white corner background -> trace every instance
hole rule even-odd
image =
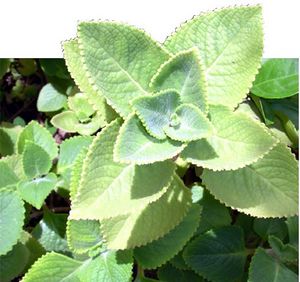
[[[282,57],[291,58],[300,56],[299,32],[300,22],[300,0],[262,0],[258,1],[228,0],[102,0],[21,0],[2,0],[0,7],[1,12],[0,21],[0,58],[62,58],[61,42],[76,36],[76,28],[78,21],[96,19],[107,19],[125,22],[144,29],[157,40],[161,42],[182,22],[201,12],[231,5],[262,4],[263,8],[265,41],[264,57]]]

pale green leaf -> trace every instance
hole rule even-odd
[[[218,282],[237,281],[242,277],[247,256],[244,241],[242,229],[234,226],[228,226],[215,229],[209,231],[204,234],[197,237],[187,245],[184,251],[184,258],[186,262],[195,272],[209,280]]]
[[[21,181],[18,185],[18,190],[23,200],[24,200],[29,203],[37,209],[41,208],[45,200],[52,190],[54,189],[57,182],[57,178],[55,174],[53,173],[49,173],[48,175],[30,180]]]
[[[146,164],[161,161],[172,158],[179,154],[183,150],[186,145],[180,142],[168,139],[163,140],[159,140],[149,135],[144,128],[141,122],[136,115],[130,115],[127,119],[123,124],[121,128],[115,145],[114,152],[114,157],[115,161],[129,163],[142,164]]]
[[[176,110],[173,116],[171,116],[171,121],[163,128],[168,137],[174,140],[185,142],[196,140],[209,137],[213,134],[214,130],[213,126],[205,115],[195,106],[191,104],[181,104]],[[173,121],[175,116],[178,121],[178,124],[172,124],[172,119]]]
[[[269,282],[298,282],[298,276],[293,272],[282,264],[277,260],[270,255],[262,248],[258,248],[255,253],[255,254],[252,258],[249,270],[249,275],[248,282],[260,282],[264,281]]]
[[[257,96],[269,99],[279,99],[287,97],[292,96],[298,93],[299,76],[298,71],[298,59],[281,59],[277,58],[275,59],[269,59],[264,61],[262,67],[257,75],[252,87],[251,92]]]
[[[285,145],[280,144],[275,147],[262,159],[244,168],[233,171],[224,171],[216,172],[209,170],[204,170],[202,178],[207,188],[215,197],[229,206],[242,212],[258,217],[278,217],[291,216],[298,213],[298,164],[294,156]]]
[[[50,168],[51,168],[52,164],[50,157],[46,151],[40,146],[32,142],[26,140],[23,155],[23,163],[24,171],[27,177],[29,178],[33,178],[39,176],[41,176],[49,172]]]
[[[23,204],[23,202],[17,193],[13,191],[1,190],[0,193],[0,235],[1,233],[0,240],[0,256],[5,254],[12,249],[13,245],[15,245],[20,237],[23,225],[25,210]]]
[[[67,105],[67,99],[66,95],[62,93],[53,86],[52,84],[48,83],[42,88],[39,94],[37,102],[37,107],[38,111],[43,112],[53,112],[61,109]]]
[[[19,136],[18,141],[18,152],[21,153],[24,151],[25,147],[26,141],[29,141],[35,143],[44,149],[49,155],[51,159],[54,159],[57,155],[57,145],[55,141],[47,129],[43,127],[35,121],[31,121],[23,130]]]
[[[251,86],[260,65],[263,46],[262,15],[260,6],[242,6],[240,7],[231,7],[201,14],[188,21],[179,27],[166,41],[164,45],[169,50],[174,53],[194,47],[198,48],[201,60],[208,84],[207,91],[208,102],[212,104],[219,104],[226,105],[233,108],[245,97]]]
[[[164,127],[168,126],[171,121],[171,115],[174,113],[180,102],[180,96],[176,91],[172,90],[165,90],[155,95],[143,96],[137,98],[132,101],[133,108],[145,127],[148,133],[152,136],[159,139],[165,139]]]
[[[44,282],[45,280],[53,282],[71,282],[78,281],[109,282],[130,281],[132,273],[132,256],[130,252],[117,252],[107,251],[96,257],[83,261],[78,261],[63,255],[55,253],[49,253],[38,260],[24,277],[22,281],[25,282]]]
[[[182,102],[192,104],[200,108],[205,114],[207,111],[207,82],[200,61],[200,57],[196,48],[193,48],[189,50],[180,52],[161,65],[157,72],[151,80],[150,87],[156,91],[160,91],[166,89],[175,89],[179,93]]]
[[[210,116],[211,122],[215,129],[215,133],[209,138],[191,142],[182,153],[181,157],[187,161],[199,166],[215,170],[233,170],[243,167],[256,161],[271,150],[271,149],[277,142],[262,124],[254,120],[249,116],[242,112],[233,112],[227,107],[219,105],[210,105]]]
[[[84,94],[79,92],[72,96],[69,96],[68,99],[68,105],[70,109],[71,110],[75,112],[79,120],[83,121],[87,119],[92,115],[94,114],[95,110],[94,110],[92,105],[89,103]]]
[[[110,22],[84,22],[79,24],[78,33],[79,38],[78,41],[84,67],[85,67],[89,80],[97,90],[103,94],[109,104],[124,118],[131,113],[131,108],[129,103],[133,98],[147,94],[148,86],[152,77],[161,64],[170,57],[168,54],[159,44],[155,42],[147,35],[143,31],[127,25]]]
[[[0,162],[0,189],[10,185],[13,185],[18,183],[20,179],[19,178],[15,173],[13,169],[7,164],[5,160],[1,159]]]
[[[274,218],[270,218],[266,219],[262,218],[255,218],[253,222],[253,229],[262,239],[266,241],[268,237],[268,236],[273,235],[277,237],[282,240],[286,238],[287,232],[287,227],[285,223],[284,219]]]
[[[132,164],[130,165],[115,163],[113,159],[113,154],[114,144],[118,134],[120,126],[119,121],[114,121],[102,131],[94,140],[88,151],[87,156],[84,161],[82,173],[77,195],[72,203],[72,210],[70,214],[70,219],[95,219],[99,220],[106,218],[127,214],[143,207],[149,203],[159,199],[166,191],[170,183],[175,172],[175,164],[169,161],[161,162],[157,162],[153,164],[138,166]]]
[[[137,260],[138,264],[144,268],[153,269],[160,266],[165,263],[177,254],[184,246],[188,240],[192,237],[198,226],[200,220],[201,210],[200,205],[193,205],[190,209],[187,214],[179,224],[173,229],[163,237],[148,244],[144,246],[134,249],[134,256]]]
[[[191,193],[184,185],[180,179],[176,176],[165,194],[158,200],[149,204],[143,208],[136,210],[129,214],[119,216],[101,221],[101,228],[103,236],[107,243],[108,248],[113,249],[119,249],[132,248],[144,245],[158,239],[166,234],[182,221],[191,203]]]
[[[113,109],[107,104],[105,99],[99,91],[94,90],[93,86],[89,82],[86,71],[83,64],[82,59],[80,55],[80,51],[77,40],[71,40],[63,43],[65,61],[69,70],[71,75],[79,88],[84,94],[88,100],[90,104],[92,104],[94,109],[100,114],[101,118],[101,127],[108,123],[117,117],[117,115]]]

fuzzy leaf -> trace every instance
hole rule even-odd
[[[144,245],[158,239],[168,233],[172,229],[177,226],[186,214],[191,202],[191,193],[183,184],[181,180],[176,176],[165,194],[158,200],[149,204],[143,208],[136,210],[129,214],[119,216],[101,221],[101,228],[103,236],[107,243],[109,249],[119,249],[132,248]]]
[[[294,156],[286,146],[280,144],[275,147],[262,159],[244,168],[233,171],[224,171],[216,172],[209,170],[204,170],[202,178],[207,188],[215,197],[229,206],[242,212],[258,217],[278,217],[291,216],[298,213],[298,165]]]
[[[83,261],[78,261],[63,255],[55,253],[49,253],[38,260],[24,277],[22,281],[25,282],[41,282],[49,279],[53,282],[59,282],[63,281],[67,282],[80,281],[91,281],[96,282],[109,281],[113,282],[122,281],[130,281],[132,273],[132,257],[130,252],[116,252],[108,251],[96,257]]]
[[[243,274],[247,254],[245,249],[242,229],[234,226],[228,226],[209,231],[204,234],[197,237],[187,245],[184,251],[184,258],[186,262],[195,272],[209,280],[214,281],[236,281],[240,279]]]
[[[175,172],[175,165],[169,161],[146,165],[139,166],[116,163],[113,160],[113,154],[114,144],[120,128],[119,121],[114,121],[102,131],[94,140],[90,147],[83,165],[83,171],[81,175],[81,180],[77,195],[72,204],[72,210],[70,216],[71,219],[94,219],[99,220],[120,215],[125,215],[143,207],[148,204],[160,198],[166,191],[170,183]]]
[[[173,229],[163,237],[148,244],[144,246],[134,249],[134,256],[139,264],[144,268],[153,269],[160,266],[169,260],[181,250],[189,239],[192,237],[198,226],[200,218],[201,210],[199,205],[193,205],[190,209],[187,214],[179,224]]]
[[[185,142],[206,138],[212,135],[214,130],[212,125],[208,119],[196,106],[189,104],[183,104],[176,108],[173,118],[171,115],[171,122],[175,115],[178,120],[178,125],[173,125],[169,122],[164,128],[164,130],[168,137],[174,140]]]
[[[23,225],[25,211],[22,200],[16,192],[7,190],[1,190],[0,193],[0,235],[1,233],[0,242],[0,256],[5,254],[12,249],[13,245],[15,245],[20,237]]]
[[[240,112],[233,112],[227,107],[219,105],[210,105],[210,112],[211,122],[215,129],[215,133],[209,138],[191,142],[181,154],[182,158],[193,164],[214,170],[234,170],[252,163],[256,161],[269,151],[276,144],[277,140],[273,138],[271,134],[259,122],[254,120],[244,113]]]
[[[249,277],[248,282],[259,282],[263,281],[278,282],[287,282],[285,281],[294,282],[298,282],[298,276],[293,272],[271,256],[267,254],[265,250],[261,248],[258,248],[255,253],[255,254],[252,258],[249,270]]]
[[[164,127],[168,126],[171,121],[171,116],[175,111],[180,101],[180,96],[176,91],[172,90],[166,90],[155,95],[147,96],[142,96],[137,98],[132,101],[133,108],[145,127],[148,133],[152,136],[158,139],[165,139]]]
[[[298,59],[278,59],[269,59],[264,62],[253,84],[251,91],[253,93],[257,96],[262,97],[268,99],[281,99],[287,97],[292,96],[298,93],[298,85],[299,81],[298,68]]]
[[[196,48],[194,48],[189,50],[180,52],[161,65],[158,71],[151,80],[150,86],[155,92],[167,89],[175,89],[179,93],[182,102],[192,104],[200,108],[205,114],[207,111],[207,84],[204,72],[200,62],[200,57]]]
[[[35,144],[35,143],[28,141],[25,144],[25,146],[23,154],[23,163],[24,171],[27,177],[29,178],[33,178],[39,176],[41,176],[49,172],[50,168],[51,168],[52,164],[50,157],[46,151],[40,146]]]
[[[2,159],[0,161],[0,189],[10,185],[13,185],[18,183],[20,179],[19,178],[15,173],[13,169]]]
[[[115,161],[128,163],[143,164],[147,164],[161,161],[172,158],[177,155],[183,150],[186,145],[180,142],[172,140],[168,138],[164,140],[159,140],[149,135],[144,128],[141,122],[136,115],[130,115],[127,119],[123,124],[121,128],[115,145],[114,152],[114,157]]]
[[[37,107],[38,111],[43,112],[53,112],[59,110],[67,105],[67,99],[66,95],[65,95],[56,89],[52,84],[48,83],[42,88],[39,94],[37,102]]]
[[[95,111],[93,108],[93,107],[86,98],[86,94],[85,96],[84,94],[79,92],[72,96],[69,96],[68,99],[68,105],[70,109],[71,110],[75,112],[79,120],[83,120],[87,119],[92,115],[93,115]]]
[[[198,48],[200,56],[208,83],[207,94],[209,104],[219,104],[226,105],[233,109],[246,96],[258,70],[261,60],[263,46],[262,15],[260,6],[253,6],[251,7],[231,7],[211,12],[201,14],[188,21],[176,30],[166,41],[164,45],[169,50],[174,53],[194,47]]]
[[[54,140],[51,135],[47,129],[43,127],[35,121],[31,121],[23,130],[19,136],[18,141],[18,152],[21,153],[25,150],[26,141],[29,141],[34,143],[38,145],[44,149],[49,155],[51,159],[54,159],[57,155],[57,146]]]
[[[89,80],[107,99],[108,103],[124,118],[131,113],[131,108],[129,103],[133,98],[147,94],[148,86],[151,79],[160,65],[169,58],[168,53],[157,43],[142,31],[130,26],[109,22],[84,22],[79,24],[78,32],[79,40],[79,47],[81,50],[83,64],[86,69]]]
[[[57,180],[57,176],[53,173],[49,173],[49,174],[43,177],[37,178],[30,180],[21,181],[18,185],[18,190],[23,200],[24,200],[32,205],[37,209],[41,208],[45,200],[50,193],[55,187]]]

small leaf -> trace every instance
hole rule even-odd
[[[271,149],[277,142],[262,124],[254,120],[243,112],[232,112],[228,107],[212,105],[210,107],[210,116],[211,122],[215,129],[215,134],[214,134],[206,139],[190,142],[186,149],[182,152],[181,157],[185,160],[193,164],[214,170],[233,170],[243,167],[256,161],[271,150]]]
[[[263,281],[278,282],[298,282],[298,276],[293,272],[271,256],[262,248],[258,248],[255,253],[255,254],[252,258],[249,270],[249,277],[248,282],[259,282]]]
[[[128,116],[132,111],[129,103],[133,98],[147,94],[148,86],[151,79],[160,65],[170,57],[162,47],[142,31],[133,27],[127,25],[110,22],[81,22],[78,27],[79,45],[82,61],[90,81],[103,96],[107,98],[107,102],[124,118]],[[95,65],[95,61],[102,63]]]
[[[263,240],[267,240],[268,236],[273,235],[277,237],[282,240],[286,238],[287,232],[287,228],[285,223],[283,219],[274,218],[263,219],[265,218],[255,218],[253,224],[253,229]]]
[[[61,109],[67,105],[67,99],[66,95],[65,95],[56,89],[52,84],[48,83],[42,88],[39,94],[37,102],[37,107],[38,111],[43,112],[53,112]]]
[[[212,135],[214,130],[212,125],[208,119],[196,106],[189,104],[183,104],[176,108],[175,114],[178,119],[178,125],[173,125],[169,123],[163,128],[168,137],[174,140],[185,142],[196,140],[204,138],[207,138]]]
[[[182,249],[188,240],[192,237],[198,226],[200,219],[201,210],[199,205],[193,205],[190,209],[187,214],[179,224],[173,229],[163,237],[148,244],[144,246],[134,249],[134,256],[139,264],[144,268],[153,269],[160,266],[168,261]]]
[[[294,215],[298,213],[298,164],[294,156],[287,147],[282,144],[279,144],[260,160],[244,168],[233,171],[224,171],[216,172],[209,170],[204,170],[202,178],[207,188],[215,197],[233,208],[256,217],[282,217]]]
[[[0,242],[0,255],[3,255],[10,251],[17,242],[21,235],[23,224],[25,211],[22,200],[16,192],[7,190],[1,190],[0,193],[0,235],[1,233]]]
[[[32,180],[21,181],[18,185],[18,190],[23,200],[24,200],[32,205],[37,209],[41,208],[46,198],[55,187],[56,186],[57,178],[55,174],[54,173],[50,173],[44,177],[36,178]]]
[[[145,127],[148,133],[152,136],[159,139],[165,139],[164,127],[169,126],[171,116],[175,111],[180,102],[180,98],[179,94],[175,91],[171,90],[166,90],[155,95],[149,96],[142,96],[137,98],[132,101],[132,105],[137,115],[140,119]]]
[[[172,140],[168,138],[164,140],[159,140],[149,135],[144,128],[142,124],[136,115],[131,115],[126,119],[121,128],[115,145],[114,152],[114,159],[121,162],[139,164],[147,164],[165,160],[173,158],[177,155],[183,150],[186,145],[180,142]]]
[[[231,226],[211,230],[197,237],[187,245],[184,251],[184,259],[189,266],[200,275],[209,280],[216,281],[237,281],[242,277],[247,254],[245,249],[242,228]]]
[[[150,86],[155,92],[167,89],[175,89],[180,95],[181,101],[184,103],[192,104],[200,108],[202,112],[207,113],[207,84],[204,72],[201,65],[197,48],[192,48],[192,49],[178,53],[162,64],[157,72],[151,80]]]
[[[68,105],[71,110],[75,112],[79,120],[84,120],[90,117],[95,111],[92,106],[87,100],[85,95],[84,94],[79,92],[72,96],[69,96],[68,99]]]
[[[53,138],[46,128],[43,127],[35,121],[31,121],[23,130],[19,136],[18,141],[18,152],[21,153],[24,151],[26,142],[27,141],[33,142],[43,148],[49,155],[51,159],[54,159],[57,155],[57,145],[54,140]]]
[[[281,99],[287,97],[292,96],[298,93],[298,85],[299,81],[298,68],[298,59],[281,59],[277,58],[275,59],[269,59],[265,60],[262,66],[257,75],[252,87],[251,92],[257,96],[262,97],[268,99]]]
[[[230,7],[211,12],[203,13],[186,22],[177,29],[175,33],[168,37],[164,44],[167,49],[173,53],[176,53],[194,47],[198,48],[201,60],[208,84],[207,90],[208,92],[207,96],[209,104],[219,104],[234,108],[240,103],[247,94],[251,86],[260,65],[263,47],[262,15],[261,6],[241,6],[239,7]]]
[[[110,281],[128,281],[131,279],[132,271],[132,256],[130,252],[117,252],[107,251],[98,256],[89,259],[85,261],[78,261],[63,255],[55,253],[48,253],[36,262],[26,275],[24,277],[22,281],[27,282],[45,281],[45,279],[51,279],[51,282],[59,282],[63,281],[67,282],[78,281],[91,281],[95,282]]]
[[[28,141],[27,141],[25,145],[25,148],[23,154],[23,161],[24,171],[27,177],[29,178],[33,178],[39,176],[41,176],[49,172],[50,168],[51,168],[52,164],[50,157],[46,151],[38,145],[32,142]]]

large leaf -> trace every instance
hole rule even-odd
[[[136,210],[129,214],[119,216],[101,221],[101,228],[103,236],[107,243],[109,249],[119,249],[132,248],[144,245],[158,239],[166,234],[178,224],[186,214],[191,202],[191,193],[184,185],[180,179],[176,176],[165,194],[158,200],[138,210]]]
[[[253,84],[251,91],[253,93],[257,96],[269,99],[279,99],[287,97],[292,96],[298,93],[298,85],[299,81],[298,68],[298,59],[267,59],[263,64]]]
[[[120,128],[119,121],[114,121],[102,131],[94,140],[90,147],[83,165],[80,184],[77,195],[72,204],[72,210],[70,216],[71,219],[94,219],[99,220],[120,215],[125,215],[143,207],[148,204],[160,198],[166,191],[170,183],[175,172],[175,164],[169,161],[159,162],[153,164],[138,166],[132,164],[127,165],[114,162],[113,157],[114,144]]]
[[[106,251],[100,255],[85,261],[78,261],[63,255],[55,253],[48,253],[36,262],[26,275],[24,277],[22,281],[27,282],[42,282],[46,280],[53,282],[59,282],[63,281],[67,282],[80,281],[88,281],[99,282],[108,281],[106,282],[130,281],[132,273],[132,256],[130,252],[118,252]]]
[[[19,182],[20,179],[19,178],[15,173],[13,168],[9,166],[5,160],[1,158],[0,163],[0,188],[3,188],[10,185],[13,185]]]
[[[261,6],[254,6],[252,7],[231,7],[201,14],[186,22],[173,33],[165,42],[165,47],[169,50],[174,53],[194,47],[198,48],[208,84],[208,103],[226,105],[233,108],[245,97],[249,90],[257,72],[261,60],[263,44],[263,40]]]
[[[194,164],[200,166],[214,170],[233,170],[243,167],[256,161],[271,150],[271,149],[277,142],[262,124],[254,120],[243,112],[233,112],[227,107],[219,105],[210,105],[210,114],[211,122],[215,129],[215,133],[210,137],[196,141],[190,142],[181,155],[185,160]]]
[[[298,277],[296,274],[286,267],[273,257],[266,253],[265,249],[258,248],[253,257],[251,261],[249,272],[249,277],[248,282],[259,282],[263,281],[274,282],[298,282]]]
[[[207,188],[215,197],[229,206],[242,212],[258,217],[282,217],[294,215],[298,213],[298,164],[294,156],[285,145],[280,144],[275,147],[262,159],[244,168],[233,171],[224,171],[216,172],[209,170],[204,170],[203,176],[203,180]]]
[[[199,205],[193,205],[187,214],[181,222],[172,230],[163,237],[144,246],[134,249],[134,256],[137,260],[138,264],[144,268],[153,269],[160,266],[169,260],[181,250],[189,239],[192,237],[198,226],[200,219],[201,210]]]
[[[114,152],[114,157],[115,161],[127,163],[143,164],[147,164],[165,160],[173,158],[177,155],[183,150],[186,145],[180,142],[172,140],[168,138],[164,140],[159,140],[149,135],[145,129],[141,122],[136,115],[130,115],[127,119],[123,124],[121,128],[115,145]]]
[[[157,72],[151,80],[150,87],[156,91],[160,91],[166,89],[175,89],[179,93],[182,102],[192,104],[200,108],[204,112],[206,113],[208,109],[207,104],[207,84],[204,72],[201,65],[198,50],[195,48],[189,50],[180,52],[161,65]]]
[[[49,155],[51,159],[54,159],[57,155],[57,146],[53,138],[47,129],[43,127],[35,121],[31,121],[23,130],[19,136],[18,141],[18,152],[21,153],[24,151],[25,147],[26,141],[29,141],[35,143],[44,149]]]
[[[15,245],[20,237],[23,225],[25,210],[23,204],[23,202],[17,193],[12,191],[6,190],[1,190],[0,193],[0,235],[1,233],[0,242],[0,256],[5,254],[12,249],[13,245]]]
[[[129,102],[134,98],[146,94],[151,78],[162,63],[169,58],[168,53],[157,43],[142,31],[130,26],[109,22],[84,22],[79,24],[78,32],[79,40],[79,47],[81,50],[82,61],[87,73],[90,83],[107,98],[107,102],[123,117],[126,117],[131,111]]]
[[[245,249],[242,229],[234,226],[230,226],[208,231],[204,234],[197,237],[187,245],[184,251],[184,259],[189,266],[200,275],[211,281],[237,281],[242,277],[247,254]]]

